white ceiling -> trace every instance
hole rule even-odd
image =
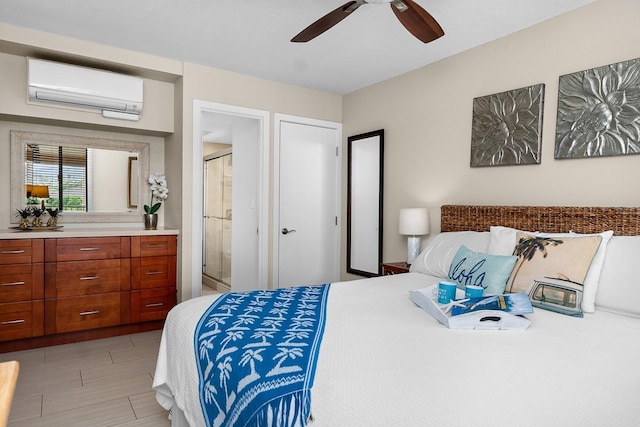
[[[398,75],[522,29],[596,0],[415,0],[439,22],[446,36],[425,45],[413,37],[396,19],[388,4],[365,4],[327,32],[307,43],[290,43],[290,39],[311,23],[348,0],[54,0],[0,0],[0,22],[12,24],[177,60],[204,65],[339,94],[344,94]]]

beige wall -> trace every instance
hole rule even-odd
[[[3,77],[10,76],[10,83],[0,82],[0,119],[28,122],[35,116],[36,126],[64,123],[72,128],[163,135],[164,167],[171,193],[163,209],[165,225],[181,229],[179,272],[180,297],[186,298],[191,285],[188,281],[192,237],[189,210],[195,195],[191,180],[193,136],[193,99],[202,100],[270,111],[270,144],[273,148],[273,113],[282,113],[344,123],[344,142],[347,136],[381,128],[385,128],[385,187],[384,260],[403,260],[405,253],[405,239],[397,234],[397,213],[401,207],[426,206],[431,208],[433,230],[439,230],[438,207],[445,203],[602,205],[636,206],[640,197],[633,183],[640,179],[639,156],[557,161],[553,159],[557,82],[560,75],[619,61],[640,57],[640,34],[637,30],[640,7],[638,0],[600,0],[592,5],[415,71],[342,97],[335,95],[192,64],[184,63],[0,24],[0,70]],[[148,120],[139,129],[123,123],[113,125],[80,113],[36,112],[29,106],[12,106],[18,95],[24,104],[24,92],[13,87],[24,85],[23,57],[37,51],[60,60],[66,57],[82,62],[108,66],[113,69],[132,70],[153,81],[149,86],[157,89],[160,119]],[[546,87],[541,165],[487,168],[469,168],[472,98],[544,82]],[[0,195],[8,196],[8,181],[3,179],[0,183]],[[163,122],[173,124],[173,133],[169,132]],[[0,212],[0,218],[9,216]]]
[[[171,156],[181,156],[182,170],[179,175],[182,180],[180,190],[182,194],[180,206],[171,205],[173,218],[182,215],[178,225],[183,232],[180,244],[182,258],[179,275],[182,283],[182,299],[188,299],[190,295],[190,265],[192,238],[202,238],[199,236],[192,236],[184,231],[192,229],[190,211],[186,211],[181,207],[193,205],[193,200],[200,192],[194,190],[191,178],[194,136],[192,131],[193,115],[193,100],[195,99],[261,110],[270,112],[270,164],[273,165],[273,112],[337,122],[342,122],[342,96],[262,79],[236,73],[185,63],[184,68],[182,93],[183,107],[182,151]],[[272,200],[273,187],[270,192]]]
[[[163,172],[164,166],[165,136],[174,131],[174,81],[179,77],[174,73],[182,71],[182,63],[73,39],[0,23],[0,133],[0,197],[4,195],[9,201],[9,130],[18,130],[122,140],[150,142],[150,171]],[[144,92],[145,104],[139,122],[134,122],[104,118],[99,112],[31,103],[27,103],[27,60],[29,56],[135,74],[144,78]],[[0,228],[9,226],[12,214],[8,203],[0,205]],[[163,213],[160,212],[159,224],[163,225]]]
[[[636,0],[600,0],[590,5],[522,31],[401,76],[344,96],[343,117],[345,137],[381,128],[385,129],[384,242],[383,260],[388,261],[406,260],[406,238],[397,234],[399,209],[405,207],[430,207],[432,232],[439,231],[439,207],[443,204],[486,204],[636,206],[640,203],[640,155],[591,159],[553,160],[559,75],[640,57],[640,3]],[[545,98],[542,143],[542,163],[538,165],[469,168],[473,98],[527,86],[545,83]],[[343,278],[354,277],[343,273]]]
[[[111,150],[95,149],[93,153],[93,209],[98,212],[124,212],[132,210],[128,207],[128,201],[129,157],[138,153]],[[122,191],[113,191],[118,188]]]
[[[193,136],[193,99],[270,111],[271,123],[275,112],[339,122],[342,118],[342,96],[335,95],[239,74],[147,55],[0,23],[0,75],[4,76],[0,84],[0,120],[25,122],[28,129],[52,124],[83,132],[93,129],[147,135],[162,136],[163,166],[155,165],[152,146],[152,171],[166,173],[171,195],[161,210],[165,226],[180,229],[179,252],[179,298],[189,298],[191,285],[189,279],[191,256],[190,249],[194,237],[190,236],[191,224],[190,207],[196,194],[191,181]],[[30,105],[26,103],[26,56],[34,56],[140,75],[145,78],[145,110],[139,122],[110,121],[97,114],[74,110]],[[8,179],[0,181],[0,196],[9,194]],[[10,213],[0,211],[0,228]],[[273,147],[273,130],[270,122],[269,146]],[[4,133],[0,122],[0,135]],[[3,144],[0,136],[0,151]]]

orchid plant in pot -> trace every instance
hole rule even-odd
[[[144,205],[145,215],[144,214],[145,225],[145,229],[155,230],[157,227],[157,211],[160,209],[162,202],[168,198],[168,188],[165,175],[157,173],[149,175],[148,182],[151,190],[150,199],[150,205]]]

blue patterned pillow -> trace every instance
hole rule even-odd
[[[517,260],[516,256],[491,255],[470,250],[466,246],[461,246],[454,257],[449,270],[448,278],[457,283],[459,288],[464,290],[466,285],[477,285],[484,287],[484,295],[498,295],[503,294],[507,282]]]

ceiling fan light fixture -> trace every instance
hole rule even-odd
[[[403,12],[407,10],[408,8],[408,7],[405,3],[400,0],[395,0],[391,1],[391,3],[398,11]]]

